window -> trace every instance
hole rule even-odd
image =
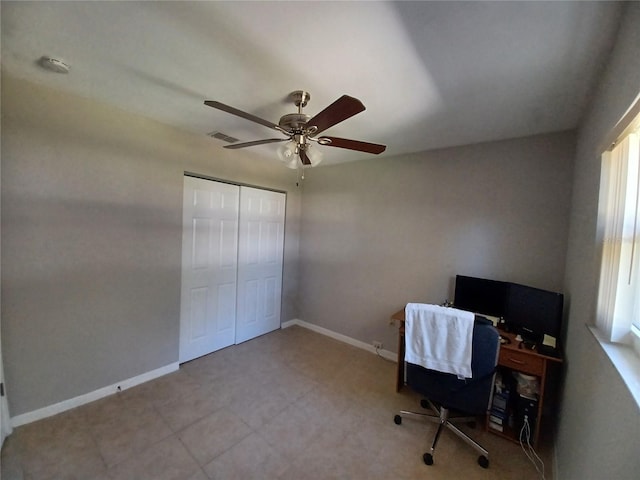
[[[638,406],[640,407],[640,157],[640,93],[607,137],[603,146],[611,145],[602,156],[602,168],[598,217],[598,238],[602,239],[602,257],[595,326],[589,327],[593,335],[620,375]]]
[[[611,149],[603,154],[599,216],[604,227],[600,281],[596,321],[596,326],[606,341],[639,346],[637,339],[640,334],[640,144],[637,128],[622,137]]]

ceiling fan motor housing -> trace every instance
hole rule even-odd
[[[299,130],[303,129],[308,121],[310,120],[311,116],[306,114],[300,113],[290,113],[292,114],[287,114],[281,117],[279,121],[279,126],[285,129],[290,130]]]

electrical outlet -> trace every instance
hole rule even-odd
[[[383,343],[378,341],[373,341],[372,343],[373,347],[377,350],[379,350],[383,348]]]

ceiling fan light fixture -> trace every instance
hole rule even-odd
[[[302,147],[294,141],[292,140],[278,147],[277,154],[280,161],[287,167],[294,170],[300,166],[305,167],[314,167],[320,164],[323,159],[323,155],[321,151],[310,144],[306,144],[304,148],[308,158],[311,163],[310,165],[303,165],[299,155],[299,152]]]
[[[306,152],[309,159],[311,163],[310,167],[314,167],[320,164],[323,159],[323,155],[321,151],[315,146],[307,145]]]
[[[277,150],[277,154],[280,161],[287,167],[292,169],[296,169],[299,161],[299,157],[297,151],[297,145],[295,141],[290,141],[281,145]]]

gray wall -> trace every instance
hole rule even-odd
[[[371,344],[372,340],[383,341],[386,349],[397,350],[397,329],[387,323],[389,316],[410,301],[437,303],[452,298],[455,274],[462,274],[522,283],[553,290],[561,290],[564,276],[575,140],[573,133],[558,133],[383,159],[376,159],[312,170],[307,176],[303,188],[300,255],[301,263],[301,319]]]
[[[184,171],[287,191],[286,241],[282,319],[297,318],[297,264],[300,194],[295,185],[295,173],[281,166],[276,160],[251,158],[245,153],[227,151],[204,135],[194,135],[97,103],[2,76],[2,348],[12,416],[44,407],[178,361],[182,195]]]
[[[565,289],[571,306],[566,346],[565,379],[557,441],[558,478],[565,480],[583,480],[608,478],[622,480],[638,478],[640,470],[640,417],[638,407],[617,372],[585,326],[594,320],[599,262],[599,250],[596,245],[597,225],[597,209],[600,175],[600,157],[605,139],[640,91],[640,2],[630,2],[627,6],[617,43],[590,110],[584,120],[578,136]]]

